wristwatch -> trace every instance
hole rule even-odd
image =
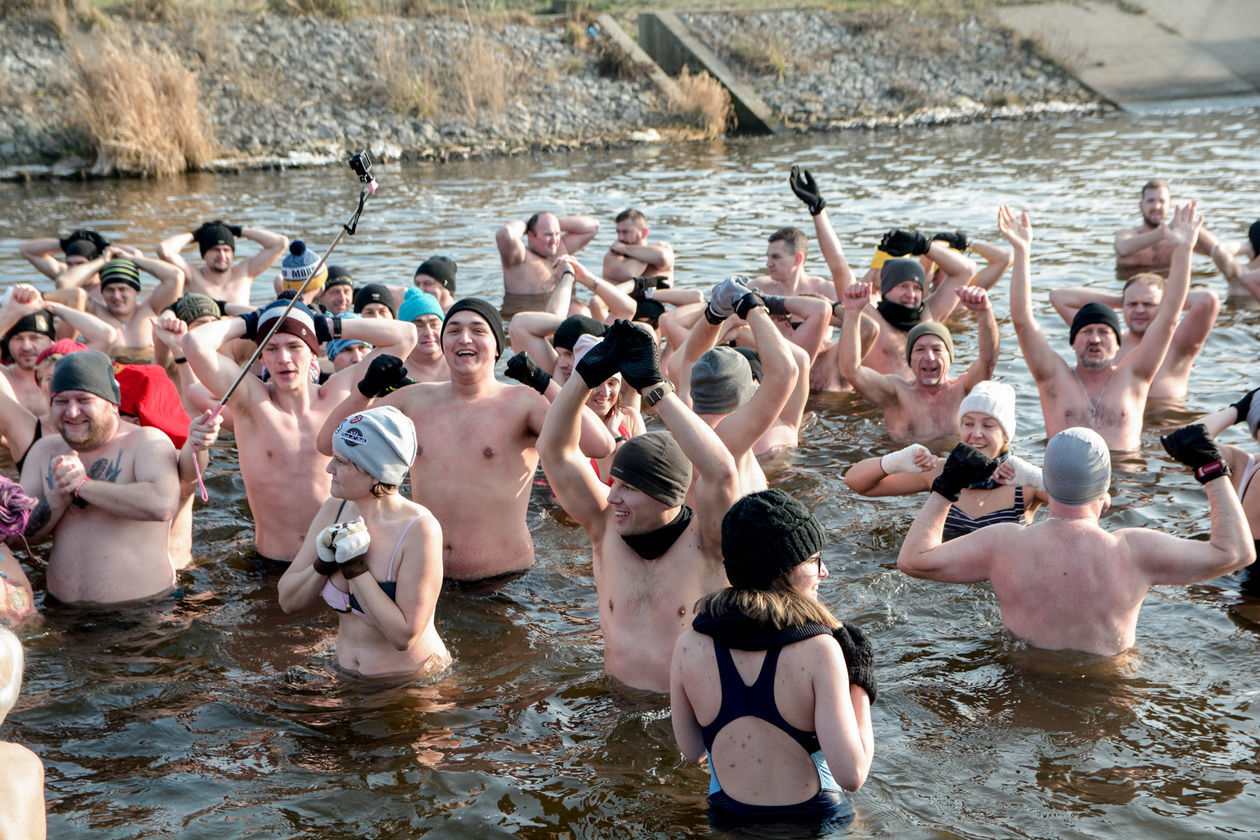
[[[669,394],[675,393],[675,388],[670,382],[664,381],[653,387],[642,395],[643,401],[647,407],[655,406],[659,401]]]

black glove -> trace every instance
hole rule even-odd
[[[987,479],[998,466],[998,461],[989,458],[973,447],[964,443],[959,443],[951,452],[940,475],[934,481],[930,489],[953,502],[958,501],[960,491],[964,488]]]
[[[908,255],[922,255],[928,253],[930,242],[926,235],[920,232],[897,229],[886,233],[878,246],[880,250],[894,257],[902,257]]]
[[[1246,422],[1255,395],[1260,389],[1259,387],[1247,392],[1241,399],[1231,405],[1237,411],[1237,418],[1235,423],[1241,423]]]
[[[248,313],[242,314],[239,316],[245,323],[245,332],[242,338],[250,340],[257,340],[257,330],[260,317],[263,310],[260,308]]]
[[[104,237],[94,230],[86,229],[77,229],[66,237],[59,239],[59,244],[63,253],[72,244],[76,241],[83,240],[89,241],[97,248],[98,252],[103,252],[106,247],[110,244]]]
[[[746,320],[748,315],[754,309],[760,307],[764,307],[768,308],[765,302],[758,293],[750,291],[739,299],[734,306],[735,314],[740,318]]]
[[[669,287],[669,279],[668,275],[653,275],[651,276],[638,276],[631,278],[634,286],[630,296],[643,295],[650,296],[651,290]]]
[[[970,245],[970,240],[964,232],[960,231],[944,232],[938,233],[932,237],[932,241],[944,241],[950,248],[959,252],[965,252]]]
[[[388,354],[383,354],[373,359],[357,386],[360,393],[369,398],[373,398],[383,396],[406,384],[410,384],[403,361],[398,357]]]
[[[864,632],[857,625],[846,623],[833,631],[833,636],[840,645],[845,659],[850,684],[858,686],[866,691],[873,706],[877,696],[877,683],[874,668],[874,657],[872,645]]]
[[[659,346],[653,333],[646,327],[623,320],[617,320],[610,331],[619,343],[620,353],[620,371],[624,379],[634,390],[639,391],[664,381],[660,371]]]
[[[233,236],[238,238],[242,236],[242,226],[238,225],[228,225],[224,224]]]
[[[786,304],[786,297],[774,295],[763,295],[762,299],[767,309],[771,315],[781,316],[785,317],[789,315]]]
[[[526,351],[520,351],[508,360],[505,371],[507,377],[530,387],[543,395],[552,380],[552,375],[544,371],[531,359]]]
[[[1203,423],[1195,423],[1178,429],[1168,435],[1161,437],[1161,443],[1171,457],[1193,469],[1195,478],[1202,484],[1220,477],[1232,475],[1229,465],[1223,460],[1221,450]]]
[[[321,344],[325,343],[334,339],[329,318],[321,313],[312,313],[317,341]]]
[[[800,200],[808,206],[811,215],[817,215],[828,205],[821,195],[818,186],[809,171],[793,165],[790,173],[789,182],[791,189]]]
[[[578,374],[590,389],[594,389],[617,373],[619,369],[623,347],[624,332],[616,328],[616,324],[628,322],[618,321],[607,330],[601,342],[591,347],[574,367],[574,372]]]

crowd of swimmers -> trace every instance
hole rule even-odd
[[[1232,287],[1260,294],[1260,221],[1239,241],[1220,241],[1204,228],[1193,201],[1173,207],[1167,184],[1153,180],[1140,190],[1141,223],[1115,235],[1117,266],[1137,271],[1114,294],[1096,287],[1053,289],[1050,302],[1070,326],[1067,362],[1041,329],[1031,296],[1033,225],[1027,214],[1000,207],[994,242],[950,232],[888,231],[860,276],[849,264],[816,179],[794,166],[788,186],[807,208],[829,278],[806,273],[808,235],[792,226],[769,235],[763,277],[730,276],[714,284],[676,283],[673,247],[650,237],[643,213],[625,210],[599,267],[588,267],[575,256],[600,233],[597,219],[541,212],[498,229],[505,306],[456,294],[457,262],[443,255],[424,259],[408,283],[362,282],[297,239],[217,220],[163,239],[152,256],[86,229],[20,246],[50,291],[19,281],[0,300],[0,429],[20,476],[0,479],[0,618],[18,631],[37,603],[14,547],[45,569],[44,609],[115,607],[168,596],[191,559],[193,498],[223,431],[231,430],[252,519],[257,562],[275,570],[279,604],[288,613],[326,606],[337,613],[337,666],[361,678],[438,678],[453,659],[435,624],[445,581],[485,581],[525,571],[536,561],[526,515],[540,465],[555,501],[589,536],[606,674],[629,687],[668,696],[680,751],[709,764],[714,821],[845,820],[853,811],[843,794],[864,784],[874,750],[870,710],[877,691],[872,643],[857,626],[839,620],[819,601],[825,531],[805,505],[768,485],[759,459],[797,445],[810,392],[851,390],[882,411],[888,437],[901,448],[850,465],[844,482],[861,495],[928,494],[899,550],[903,573],[942,582],[991,582],[1006,630],[1033,646],[1110,657],[1134,645],[1138,611],[1150,585],[1198,582],[1245,569],[1256,557],[1251,527],[1260,524],[1260,493],[1248,493],[1257,456],[1213,437],[1238,422],[1260,441],[1260,404],[1249,390],[1236,403],[1164,436],[1163,447],[1204,485],[1211,516],[1209,541],[1178,538],[1146,527],[1105,531],[1113,452],[1138,449],[1147,400],[1179,400],[1220,306],[1215,291],[1189,288],[1192,254],[1209,255]],[[1041,399],[1047,445],[1041,467],[1015,455],[1015,390],[996,377],[1000,327],[989,296],[1009,271],[1010,320]],[[27,837],[43,836],[42,765],[27,749],[0,742],[4,779]],[[0,717],[14,705],[22,674],[21,643],[0,631]],[[974,324],[977,356],[958,374],[950,323]],[[276,292],[275,302],[253,307],[260,281]],[[182,253],[196,243],[200,263]]]

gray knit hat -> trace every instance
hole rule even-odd
[[[1072,427],[1059,432],[1048,443],[1045,451],[1043,473],[1045,487],[1052,499],[1068,505],[1089,504],[1109,492],[1111,476],[1111,459],[1107,444],[1097,432],[1083,427]]]
[[[925,283],[925,272],[917,259],[903,258],[893,258],[885,261],[881,269],[880,280],[880,287],[881,295],[885,296],[895,287],[906,281],[916,281],[922,289]]]
[[[413,422],[399,410],[391,406],[372,408],[346,418],[336,429],[333,436],[333,448],[335,453],[348,460],[379,481],[388,485],[400,485],[417,455],[417,440]]]
[[[725,569],[731,586],[742,589],[765,589],[777,579],[822,550],[826,540],[821,525],[808,509],[798,501],[780,490],[772,488],[747,495],[736,501],[722,519],[721,544]]]
[[[85,350],[64,355],[56,362],[50,383],[50,395],[54,396],[60,392],[75,390],[95,395],[117,406],[121,403],[120,385],[114,375],[113,362],[105,353],[95,350]]]
[[[632,437],[616,450],[609,474],[670,507],[683,505],[692,479],[692,465],[672,435],[666,431],[652,431]]]
[[[690,382],[690,392],[693,411],[698,414],[723,414],[733,412],[747,402],[755,392],[756,388],[748,360],[733,348],[720,345],[709,350],[693,365]]]

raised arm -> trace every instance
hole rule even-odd
[[[862,496],[875,497],[910,495],[929,490],[944,461],[935,456],[922,444],[913,444],[880,457],[866,458],[852,465],[844,474],[844,481],[850,489]]]
[[[61,250],[60,239],[53,237],[44,237],[24,241],[19,244],[19,252],[37,271],[54,280],[65,270],[65,264],[53,255]]]
[[[558,218],[559,225],[562,232],[564,249],[567,254],[575,254],[592,241],[599,231],[599,221],[593,217],[582,215],[571,215]]]
[[[694,498],[696,514],[699,520],[702,535],[708,551],[717,551],[721,542],[721,523],[724,515],[739,496],[738,474],[733,456],[715,432],[672,392],[659,401],[654,408],[695,468]],[[645,387],[638,390],[642,394],[651,388]]]
[[[258,244],[263,249],[245,262],[246,274],[251,278],[255,278],[260,275],[274,263],[285,251],[290,243],[286,236],[256,227],[242,227],[239,235]]]
[[[1095,302],[1118,309],[1123,306],[1123,295],[1119,293],[1111,293],[1087,287],[1065,287],[1051,290],[1049,296],[1050,303],[1065,322],[1070,325],[1076,316],[1077,311],[1088,303]]]
[[[590,534],[592,541],[597,543],[603,537],[607,516],[607,492],[590,467],[589,459],[580,451],[581,414],[591,389],[577,368],[548,409],[537,443],[541,463],[551,487],[562,507]],[[602,363],[608,350],[617,351],[615,346],[601,349],[601,344],[587,352],[579,366],[598,384],[615,372],[615,357],[610,372]]]
[[[559,258],[559,261],[568,266],[575,275],[576,282],[588,288],[607,305],[610,317],[617,319],[632,319],[637,309],[636,301],[613,284],[593,274],[574,257],[566,255]]]
[[[502,268],[509,269],[521,264],[525,258],[525,248],[522,238],[526,229],[526,222],[522,220],[514,220],[503,225],[496,232],[496,245],[500,255]]]
[[[122,336],[119,330],[96,316],[72,307],[45,300],[45,308],[63,322],[73,327],[79,334],[83,342],[90,349],[95,349],[110,355],[113,347],[122,343]]]
[[[245,320],[241,317],[229,317],[201,325],[187,332],[180,343],[182,352],[193,372],[211,393],[221,396],[226,393],[241,372],[241,368],[233,359],[219,352],[220,348],[230,340],[244,337],[246,330]],[[243,409],[253,401],[264,397],[263,391],[255,390],[255,384],[261,389],[261,383],[255,378],[247,376],[243,387],[250,395],[248,400],[240,389],[233,395],[233,404],[239,410]]]
[[[789,345],[771,319],[765,305],[745,309],[744,316],[751,328],[763,369],[763,381],[746,403],[721,421],[716,428],[718,436],[732,455],[739,457],[752,450],[757,442],[776,422],[795,386],[800,373],[789,349]]]
[[[980,382],[991,378],[995,369],[999,347],[999,330],[990,300],[985,289],[977,286],[967,286],[957,290],[957,296],[967,309],[976,313],[978,325],[978,335],[977,339],[978,351],[977,359],[969,366],[962,378],[963,387],[968,391]]]
[[[896,405],[899,400],[895,376],[881,374],[861,364],[861,320],[863,312],[870,302],[871,287],[864,283],[852,283],[845,291],[842,300],[844,307],[844,318],[838,342],[837,363],[841,374],[863,398],[875,405],[884,408]]]
[[[183,294],[184,274],[179,268],[166,261],[146,257],[138,250],[127,256],[142,270],[155,277],[159,282],[159,286],[151,292],[141,305],[146,306],[156,315],[173,305]]]
[[[1033,314],[1030,284],[1030,254],[1033,232],[1029,217],[1026,212],[1017,217],[1010,207],[1004,205],[999,208],[998,227],[1013,247],[1014,259],[1010,291],[1011,318],[1022,353],[1036,382],[1041,383],[1051,380],[1065,363],[1054,351]]]
[[[792,166],[789,177],[789,185],[793,192],[808,208],[813,219],[816,236],[823,256],[831,275],[838,299],[842,296],[844,291],[855,279],[844,255],[843,250],[826,210],[827,203],[821,195],[820,189],[810,172],[797,166]]]
[[[663,273],[668,274],[673,272],[674,253],[671,245],[666,242],[634,244],[627,244],[620,241],[614,241],[609,247],[610,251],[632,259],[636,259],[659,269]]]
[[[176,234],[165,239],[158,244],[156,251],[159,259],[174,265],[184,273],[186,280],[190,280],[193,275],[193,269],[181,254],[182,250],[193,242],[194,237],[193,232],[189,231]]]
[[[948,243],[942,240],[931,241],[927,256],[936,263],[939,268],[945,272],[945,277],[933,292],[924,301],[925,312],[934,320],[944,321],[958,303],[957,290],[967,285],[976,272],[976,264],[962,253],[950,247]]]
[[[510,322],[509,335],[512,350],[516,353],[524,351],[544,371],[554,375],[557,356],[554,346],[548,338],[564,320],[564,316],[550,312],[532,311],[522,311],[513,316]]]
[[[832,302],[821,297],[809,296],[763,296],[771,314],[788,317],[797,321],[798,325],[792,332],[788,340],[806,351],[811,363],[816,359],[831,328]]]
[[[1168,278],[1156,316],[1149,325],[1140,343],[1123,361],[1129,364],[1132,375],[1139,380],[1152,380],[1163,361],[1173,336],[1188,291],[1191,253],[1203,219],[1196,215],[1197,205],[1194,201],[1175,209],[1172,221],[1166,225],[1166,237],[1174,246]]]
[[[992,289],[1005,273],[1013,265],[1013,255],[1010,250],[998,244],[976,239],[971,239],[970,244],[971,250],[983,258],[986,263],[984,267],[980,269],[970,281],[970,285],[978,286],[987,290]]]

